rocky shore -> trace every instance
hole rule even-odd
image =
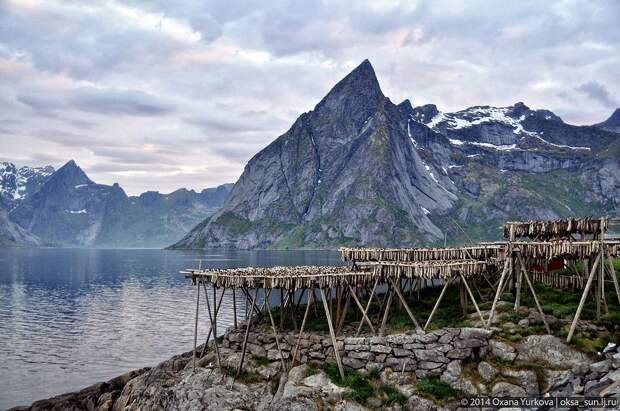
[[[241,330],[229,330],[220,339],[221,372],[218,367],[215,352],[209,346],[204,357],[198,359],[194,370],[191,351],[174,357],[152,368],[136,370],[79,391],[36,402],[29,407],[19,407],[14,410],[136,410],[151,409],[196,410],[206,409],[219,410],[312,410],[327,409],[346,410],[391,409],[430,410],[459,408],[459,399],[468,396],[505,396],[518,397],[559,396],[620,397],[620,352],[615,344],[610,343],[602,352],[590,356],[567,345],[560,338],[550,335],[530,335],[517,342],[511,342],[502,336],[502,328],[448,328],[425,333],[408,332],[376,337],[339,337],[337,345],[348,375],[345,381],[338,381],[325,365],[335,360],[329,337],[314,333],[306,333],[301,340],[298,358],[301,364],[290,369],[290,361],[297,334],[283,334],[280,343],[287,368],[284,372],[273,334],[267,328],[258,324],[250,335],[245,369],[240,378],[232,379],[240,357]],[[536,319],[534,315],[527,320],[534,326]],[[450,390],[451,395],[442,395],[442,390]]]

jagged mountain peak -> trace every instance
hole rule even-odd
[[[595,126],[603,129],[609,131],[616,132],[620,132],[620,108],[617,108],[608,119],[602,122],[595,125]]]
[[[59,181],[65,181],[71,184],[95,184],[77,164],[74,160],[70,160],[60,168],[51,176],[50,181],[58,182]]]
[[[414,112],[413,111],[414,109],[410,100],[409,99],[405,99],[400,103],[398,105],[399,108],[403,109],[408,113]]]
[[[352,105],[375,105],[385,99],[381,89],[373,67],[370,62],[366,59],[358,66],[336,84],[322,100],[316,106],[315,111],[321,111],[326,108],[332,110],[347,107],[351,108]]]
[[[0,207],[4,207],[10,210],[16,206],[19,202],[36,192],[49,177],[55,172],[53,166],[33,167],[28,166],[16,167],[12,162],[0,162]]]

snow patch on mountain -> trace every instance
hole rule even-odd
[[[26,198],[27,195],[30,194],[28,188],[31,183],[37,180],[42,181],[53,174],[54,170],[52,166],[40,167],[31,167],[25,166],[18,168],[12,163],[3,161],[0,165],[0,197],[10,202],[18,202]]]

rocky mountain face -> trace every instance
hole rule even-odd
[[[596,125],[596,126],[605,130],[620,133],[620,108],[615,110],[613,114],[605,121]]]
[[[0,207],[0,247],[25,246],[39,246],[44,244],[34,235],[21,227],[9,219],[8,212]]]
[[[127,196],[123,189],[117,184],[111,186],[94,183],[74,161],[70,161],[46,179],[37,191],[24,197],[10,212],[9,216],[12,221],[47,244],[66,246],[125,247],[160,247],[177,240],[192,227],[207,216],[213,213],[223,202],[230,188],[230,184],[198,193],[182,189],[166,195],[155,192],[148,192],[136,197]]]
[[[574,126],[565,123],[550,111],[530,109],[522,103],[503,108],[483,106],[452,113],[441,113],[433,104],[414,108],[408,100],[396,105],[383,95],[371,64],[366,60],[332,89],[312,111],[302,114],[290,129],[251,159],[223,207],[196,227],[173,248],[200,248],[207,247],[268,248],[336,247],[342,245],[407,246],[450,243],[497,238],[499,223],[512,218],[554,218],[559,216],[617,214],[620,201],[620,135],[609,130],[607,126]]]
[[[14,164],[7,162],[0,162],[0,207],[9,210],[13,208],[20,202],[38,190],[43,184],[55,171],[52,166],[40,167],[25,167],[17,168]]]

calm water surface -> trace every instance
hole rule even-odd
[[[193,342],[193,318],[195,307],[195,291],[178,271],[185,268],[196,267],[200,258],[204,267],[226,267],[318,264],[340,264],[339,257],[336,252],[314,251],[261,251],[251,252],[214,250],[198,251],[127,250],[50,249],[0,250],[0,409],[27,404],[35,400],[79,389],[96,382],[107,380],[132,369],[153,365],[174,355],[191,349]],[[232,324],[232,301],[224,299],[218,320],[219,331]],[[200,325],[199,336],[204,340],[209,329],[204,320]]]

